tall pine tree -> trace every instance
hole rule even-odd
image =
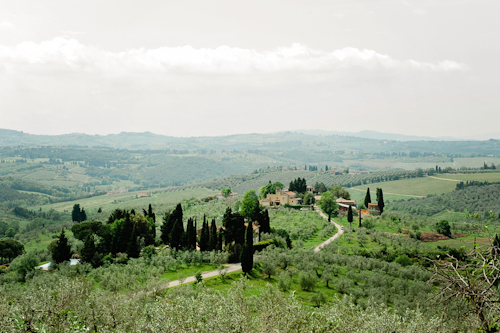
[[[140,254],[139,244],[138,239],[137,232],[137,228],[135,225],[132,232],[130,236],[130,239],[128,243],[127,252],[129,258],[138,258]]]
[[[384,207],[385,205],[383,197],[383,192],[381,188],[377,188],[377,204],[381,215],[383,213]]]
[[[68,239],[65,235],[65,230],[63,227],[55,245],[52,249],[52,257],[55,263],[59,264],[65,261],[69,261],[72,255],[71,249],[71,245],[69,243]]]
[[[93,264],[94,254],[95,256],[96,250],[94,240],[92,235],[88,235],[85,240],[84,245],[84,246],[80,252],[82,261],[84,262]]]
[[[187,245],[187,249],[190,250],[195,250],[196,248],[196,232],[194,229],[193,221],[192,218],[189,218],[187,222],[186,231]],[[193,236],[195,241],[193,242]]]
[[[368,209],[368,204],[371,203],[371,199],[370,190],[368,187],[367,190],[364,200],[364,204],[366,209]]]
[[[215,250],[217,250],[217,244],[218,240],[217,233],[217,228],[215,220],[216,219],[212,219],[211,225],[210,228],[210,238],[209,247],[210,251]]]
[[[349,205],[347,216],[347,219],[350,224],[353,222],[353,216],[352,207],[353,206]]]
[[[245,275],[252,271],[253,265],[253,232],[252,223],[248,222],[246,229],[245,236],[245,240],[242,251],[240,257],[242,269]]]
[[[202,229],[201,232],[199,246],[200,247],[200,251],[208,251],[209,249],[209,230],[208,225],[206,221],[206,217],[204,216]]]
[[[171,248],[179,249],[182,248],[185,237],[184,228],[182,219],[176,219],[174,226],[173,226],[169,236],[169,244]]]

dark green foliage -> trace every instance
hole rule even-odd
[[[80,253],[81,256],[81,260],[84,262],[90,263],[95,267],[94,258],[96,254],[96,250],[95,243],[93,237],[94,236],[88,235],[85,240],[84,245]]]
[[[178,249],[182,248],[185,237],[183,222],[181,219],[176,219],[169,236],[169,244],[171,248]]]
[[[128,214],[126,210],[116,209],[115,209],[109,217],[107,223],[110,224],[117,220],[124,219],[127,214]]]
[[[55,246],[52,249],[52,257],[55,263],[59,264],[60,263],[65,261],[69,261],[72,255],[71,249],[71,245],[70,245],[67,237],[66,237],[64,228],[63,228],[58,238],[55,242]]]
[[[210,236],[209,247],[210,251],[219,249],[218,248],[218,245],[217,228],[215,219],[212,219],[212,220],[210,228]]]
[[[9,230],[9,224],[5,222],[1,221],[0,222],[0,238],[4,235],[7,230],[8,228]]]
[[[208,251],[209,241],[209,232],[208,225],[206,221],[206,217],[204,215],[202,226],[202,230],[201,230],[199,243],[200,251]]]
[[[259,234],[264,232],[265,233],[270,233],[271,231],[269,214],[267,209],[263,209],[260,214],[260,215],[257,220],[257,221],[259,225]]]
[[[24,253],[24,245],[21,243],[15,240],[11,239],[4,239],[0,240],[0,258],[4,258],[8,259],[9,262],[16,257]]]
[[[385,205],[383,195],[383,190],[381,188],[377,188],[377,204],[381,215],[383,213]]]
[[[260,198],[262,199],[266,198],[267,194],[269,193],[273,194],[276,192],[276,188],[280,187],[278,188],[284,189],[284,185],[280,182],[271,183],[271,181],[269,181],[269,183],[259,189],[260,194]]]
[[[240,257],[241,264],[242,266],[242,270],[245,274],[245,275],[251,271],[253,267],[253,232],[252,223],[248,222],[246,229],[245,237],[245,241]]]
[[[104,234],[107,229],[105,225],[98,221],[87,221],[77,224],[76,224],[71,227],[71,231],[73,232],[74,237],[84,242],[88,236],[93,235],[104,236]]]
[[[411,265],[412,263],[411,259],[405,254],[403,254],[399,256],[393,261],[399,264],[404,267],[407,266]]]
[[[79,207],[81,206],[79,204],[75,204],[73,207],[71,215],[72,215],[72,221],[75,222],[79,223],[80,222],[86,221],[87,219],[86,213],[83,207]]]
[[[85,211],[83,207],[82,208],[80,212],[80,222],[86,221],[87,220],[87,216]]]
[[[156,216],[154,212],[153,211],[152,206],[153,205],[149,204],[148,209],[148,211],[147,211],[143,209],[143,213],[144,217],[149,217],[152,221],[152,223],[150,227],[151,229],[151,237],[147,237],[146,240],[146,245],[153,245],[156,238]],[[150,239],[148,238],[152,238],[152,240]]]
[[[35,267],[39,264],[39,258],[34,251],[30,252],[26,253],[19,256],[13,260],[10,269],[16,273],[20,281],[25,281],[27,273],[34,271]]]
[[[444,235],[448,237],[451,237],[451,229],[448,221],[446,220],[442,220],[436,223],[436,232]]]
[[[133,229],[131,236],[130,234],[130,239],[128,243],[127,252],[129,258],[138,258],[140,254],[140,250],[139,248],[137,226],[134,226]]]
[[[81,214],[80,205],[78,204],[74,204],[72,212],[72,221],[75,222],[80,222]]]
[[[120,233],[118,236],[118,247],[117,245],[118,252],[124,253],[127,252],[129,242],[130,242],[134,228],[134,224],[131,219],[129,214],[127,214],[125,218],[121,224],[121,228]]]
[[[246,192],[245,191],[240,209],[241,213],[245,218],[249,220],[253,220],[254,219],[255,211],[258,210],[259,204],[258,196],[256,194],[254,190],[250,190]]]
[[[189,218],[187,222],[186,230],[187,248],[189,250],[195,250],[196,248],[196,232],[193,219]]]
[[[364,200],[364,205],[367,210],[368,208],[368,204],[371,203],[371,197],[370,190],[368,187],[367,190]]]
[[[225,227],[224,236],[224,240],[226,245],[230,243],[234,242],[241,245],[244,243],[245,232],[244,217],[237,212],[233,213],[231,209],[228,207],[224,215],[223,220],[223,226]]]
[[[291,249],[292,247],[292,241],[290,237],[290,236],[286,230],[282,229],[278,229],[273,232],[278,236],[282,237],[286,241],[287,245],[287,247]]]
[[[290,182],[288,190],[291,191],[299,193],[305,193],[306,191],[306,186],[307,186],[305,178],[301,179],[300,177]]]
[[[222,229],[219,230],[221,231],[217,233],[217,234],[218,239],[217,246],[216,250],[218,251],[222,251],[223,247],[223,233]]]
[[[353,221],[353,214],[352,207],[353,206],[349,205],[347,216],[347,219],[349,223],[352,223]]]

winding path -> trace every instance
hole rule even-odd
[[[342,235],[344,231],[339,224],[337,224],[332,218],[330,223],[334,224],[337,229],[337,233],[319,245],[314,249],[314,252],[319,252],[322,248],[336,239]],[[315,211],[317,211],[320,215],[322,217],[328,221],[328,217],[316,206],[314,206]]]
[[[332,242],[343,234],[344,231],[339,224],[337,224],[332,218],[330,223],[334,224],[337,229],[337,233],[319,245],[315,249],[314,247],[314,252],[319,252],[323,247]],[[170,281],[165,288],[169,288],[193,282],[197,279],[193,276],[190,276],[181,281],[182,280],[178,280]],[[241,262],[236,264],[231,264],[226,266],[226,274],[237,271],[242,269],[241,266]],[[203,279],[220,275],[219,269],[212,271],[201,274]],[[314,206],[314,210],[319,213],[320,216],[327,220],[329,218],[316,206]]]

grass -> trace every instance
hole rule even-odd
[[[163,274],[162,273],[161,279],[167,279],[170,281],[178,280],[179,278],[179,274],[180,274],[184,277],[188,277],[193,276],[198,272],[202,272],[202,273],[216,270],[217,266],[215,265],[206,264],[198,266],[194,265],[193,265],[174,271],[167,272]]]
[[[372,201],[375,201],[375,190],[378,186],[383,189],[385,200],[390,200],[390,195],[408,198],[413,197],[424,197],[430,194],[440,194],[450,192],[454,190],[456,186],[455,182],[428,177],[419,177],[417,178],[404,179],[372,184],[361,185],[348,189],[350,193],[361,190],[363,193],[362,197],[364,200],[364,194],[367,188],[371,188]]]
[[[443,178],[452,180],[463,181],[478,181],[499,182],[500,180],[500,172],[494,172],[490,173],[482,173],[460,174],[436,174],[435,177]]]
[[[327,288],[325,282],[318,281],[313,291],[306,291],[301,288],[298,282],[298,277],[297,275],[293,277],[291,286],[289,290],[283,293],[293,293],[296,298],[302,303],[306,305],[313,306],[315,305],[310,300],[311,295],[315,292],[323,292],[327,297],[327,302],[339,294],[335,289]],[[270,278],[257,269],[253,269],[247,276],[247,286],[245,289],[245,296],[259,296],[263,288],[270,284],[274,285],[278,282],[274,274]],[[230,273],[225,276],[225,280],[224,282],[220,276],[209,278],[204,280],[205,286],[211,289],[223,292],[227,291],[230,288],[231,284],[245,278],[241,272],[233,272],[235,273]],[[277,274],[284,272],[281,268],[277,268]],[[330,286],[335,286],[335,280],[330,282]]]
[[[46,211],[52,209],[63,212],[64,211],[70,212],[76,202],[86,210],[87,216],[92,217],[100,218],[107,217],[115,208],[126,209],[134,209],[140,211],[144,208],[147,208],[149,204],[152,204],[154,210],[161,214],[165,211],[172,208],[184,199],[188,199],[193,197],[198,198],[203,198],[216,192],[205,188],[189,188],[183,190],[168,192],[161,192],[155,193],[150,197],[145,197],[137,198],[135,192],[128,192],[109,195],[97,196],[80,200],[56,203],[42,206],[42,210]],[[100,207],[104,211],[95,217]],[[30,209],[40,208],[38,207],[30,207]]]

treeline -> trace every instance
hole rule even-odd
[[[456,212],[466,212],[477,213],[483,216],[487,216],[489,211],[500,212],[500,202],[498,199],[500,196],[500,184],[485,184],[481,185],[464,186],[460,189],[449,193],[418,199],[400,200],[390,202],[387,206],[388,209],[398,211],[419,215],[430,216],[437,214],[443,211],[450,210]]]

